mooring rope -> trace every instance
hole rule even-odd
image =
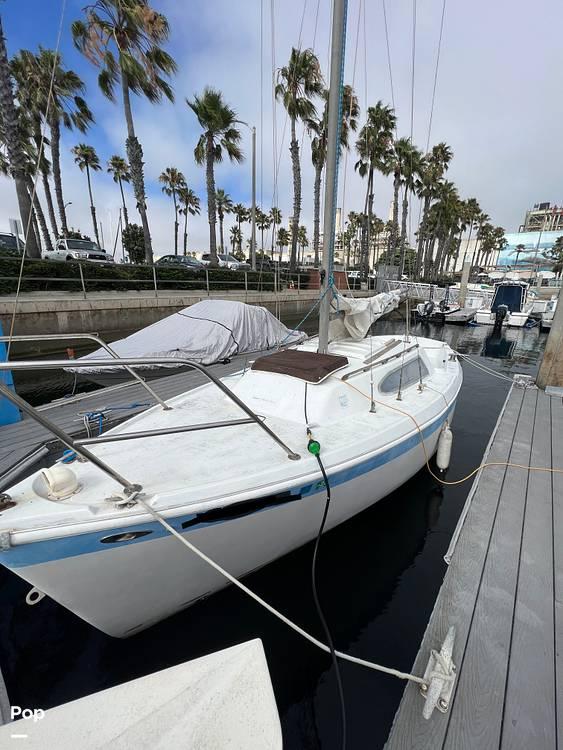
[[[331,653],[329,646],[324,643],[295,623],[271,605],[204,553],[171,525],[139,495],[131,498],[140,505],[160,524],[186,547],[247,595],[280,620],[304,638],[321,650],[329,654]],[[335,650],[336,656],[341,659],[370,669],[388,674],[401,679],[410,681],[423,685],[427,684],[423,678],[369,661],[340,651]]]

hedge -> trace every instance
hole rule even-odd
[[[116,291],[129,290],[154,290],[153,266],[135,265],[119,265],[103,266],[95,263],[61,262],[25,259],[21,287],[21,292],[40,291],[82,291],[79,266],[81,265],[87,291],[112,290]],[[169,289],[199,290],[206,289],[206,274],[204,270],[193,272],[157,265],[156,270],[158,290],[164,292]],[[208,270],[211,291],[234,289],[245,290],[245,278],[243,272],[220,268]],[[0,258],[0,294],[8,294],[16,291],[21,262],[19,258],[5,258]],[[270,272],[254,272],[248,271],[247,276],[248,290],[272,291],[274,284],[274,274]],[[289,277],[285,276],[281,285],[287,286]],[[302,276],[301,280],[304,288],[306,279]]]

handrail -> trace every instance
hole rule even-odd
[[[289,460],[297,460],[302,457],[290,449],[262,420],[217,377],[203,365],[188,359],[167,357],[158,358],[129,358],[113,360],[45,360],[0,362],[0,372],[10,370],[61,369],[70,365],[79,369],[91,367],[107,368],[115,366],[116,360],[121,365],[133,366],[176,364],[188,366],[200,372],[240,408],[285,451]],[[69,435],[4,384],[0,382],[0,393],[55,435],[69,448],[85,459],[90,461],[125,488],[127,494],[134,494],[142,489],[139,485],[130,482],[116,472],[103,461],[81,444],[76,441]]]
[[[48,341],[50,340],[63,341],[87,339],[96,342],[110,354],[115,359],[119,359],[118,354],[95,333],[84,333],[80,334],[52,334],[30,335],[4,336],[0,336],[0,342]],[[166,404],[146,382],[144,379],[128,366],[123,367],[134,379],[138,381],[149,394],[162,406],[164,410],[169,410],[173,408]]]

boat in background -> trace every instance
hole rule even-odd
[[[540,327],[540,331],[544,332],[550,332],[552,325],[554,316],[557,308],[558,298],[554,295],[547,303],[545,311],[541,315]]]
[[[506,281],[496,282],[491,307],[484,307],[478,310],[475,317],[476,322],[481,324],[512,327],[524,327],[529,319],[534,302],[533,298],[528,300],[528,284],[524,282]]]

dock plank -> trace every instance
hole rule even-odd
[[[549,473],[530,471],[528,480],[518,579],[506,690],[501,745],[501,750],[519,750],[523,748],[541,748],[547,750],[556,748],[555,695],[554,640],[545,635],[554,632],[553,527],[553,506],[552,479]],[[551,397],[538,390],[530,465],[548,468],[552,466],[551,428]]]
[[[504,697],[510,650],[510,645],[527,485],[527,472],[519,469],[508,469],[503,484],[482,574],[478,595],[464,658],[458,670],[458,686],[444,745],[444,749],[465,747],[476,748],[498,748],[500,739]],[[537,400],[537,390],[526,390],[509,457],[510,462],[527,466],[530,462],[531,447],[530,432],[534,424]]]
[[[480,485],[470,507],[450,565],[412,670],[416,674],[423,674],[431,649],[440,646],[451,624],[457,628],[453,659],[458,666],[462,663],[481,576],[498,502],[506,471],[505,467],[492,467],[484,470],[487,482]],[[421,748],[436,750],[443,747],[450,715],[435,713],[430,722],[422,718],[423,702],[416,685],[408,684],[406,688],[386,746],[387,750],[410,750]],[[512,390],[502,417],[497,426],[488,460],[501,462],[508,460],[524,397],[523,390]],[[454,685],[453,701],[457,693],[457,685]]]
[[[556,713],[558,724],[557,732],[559,747],[563,747],[563,474],[555,472],[552,476],[553,490],[553,518],[554,580],[555,652],[556,692]],[[553,466],[563,470],[563,398],[553,397],[551,401],[552,413],[552,440]]]

